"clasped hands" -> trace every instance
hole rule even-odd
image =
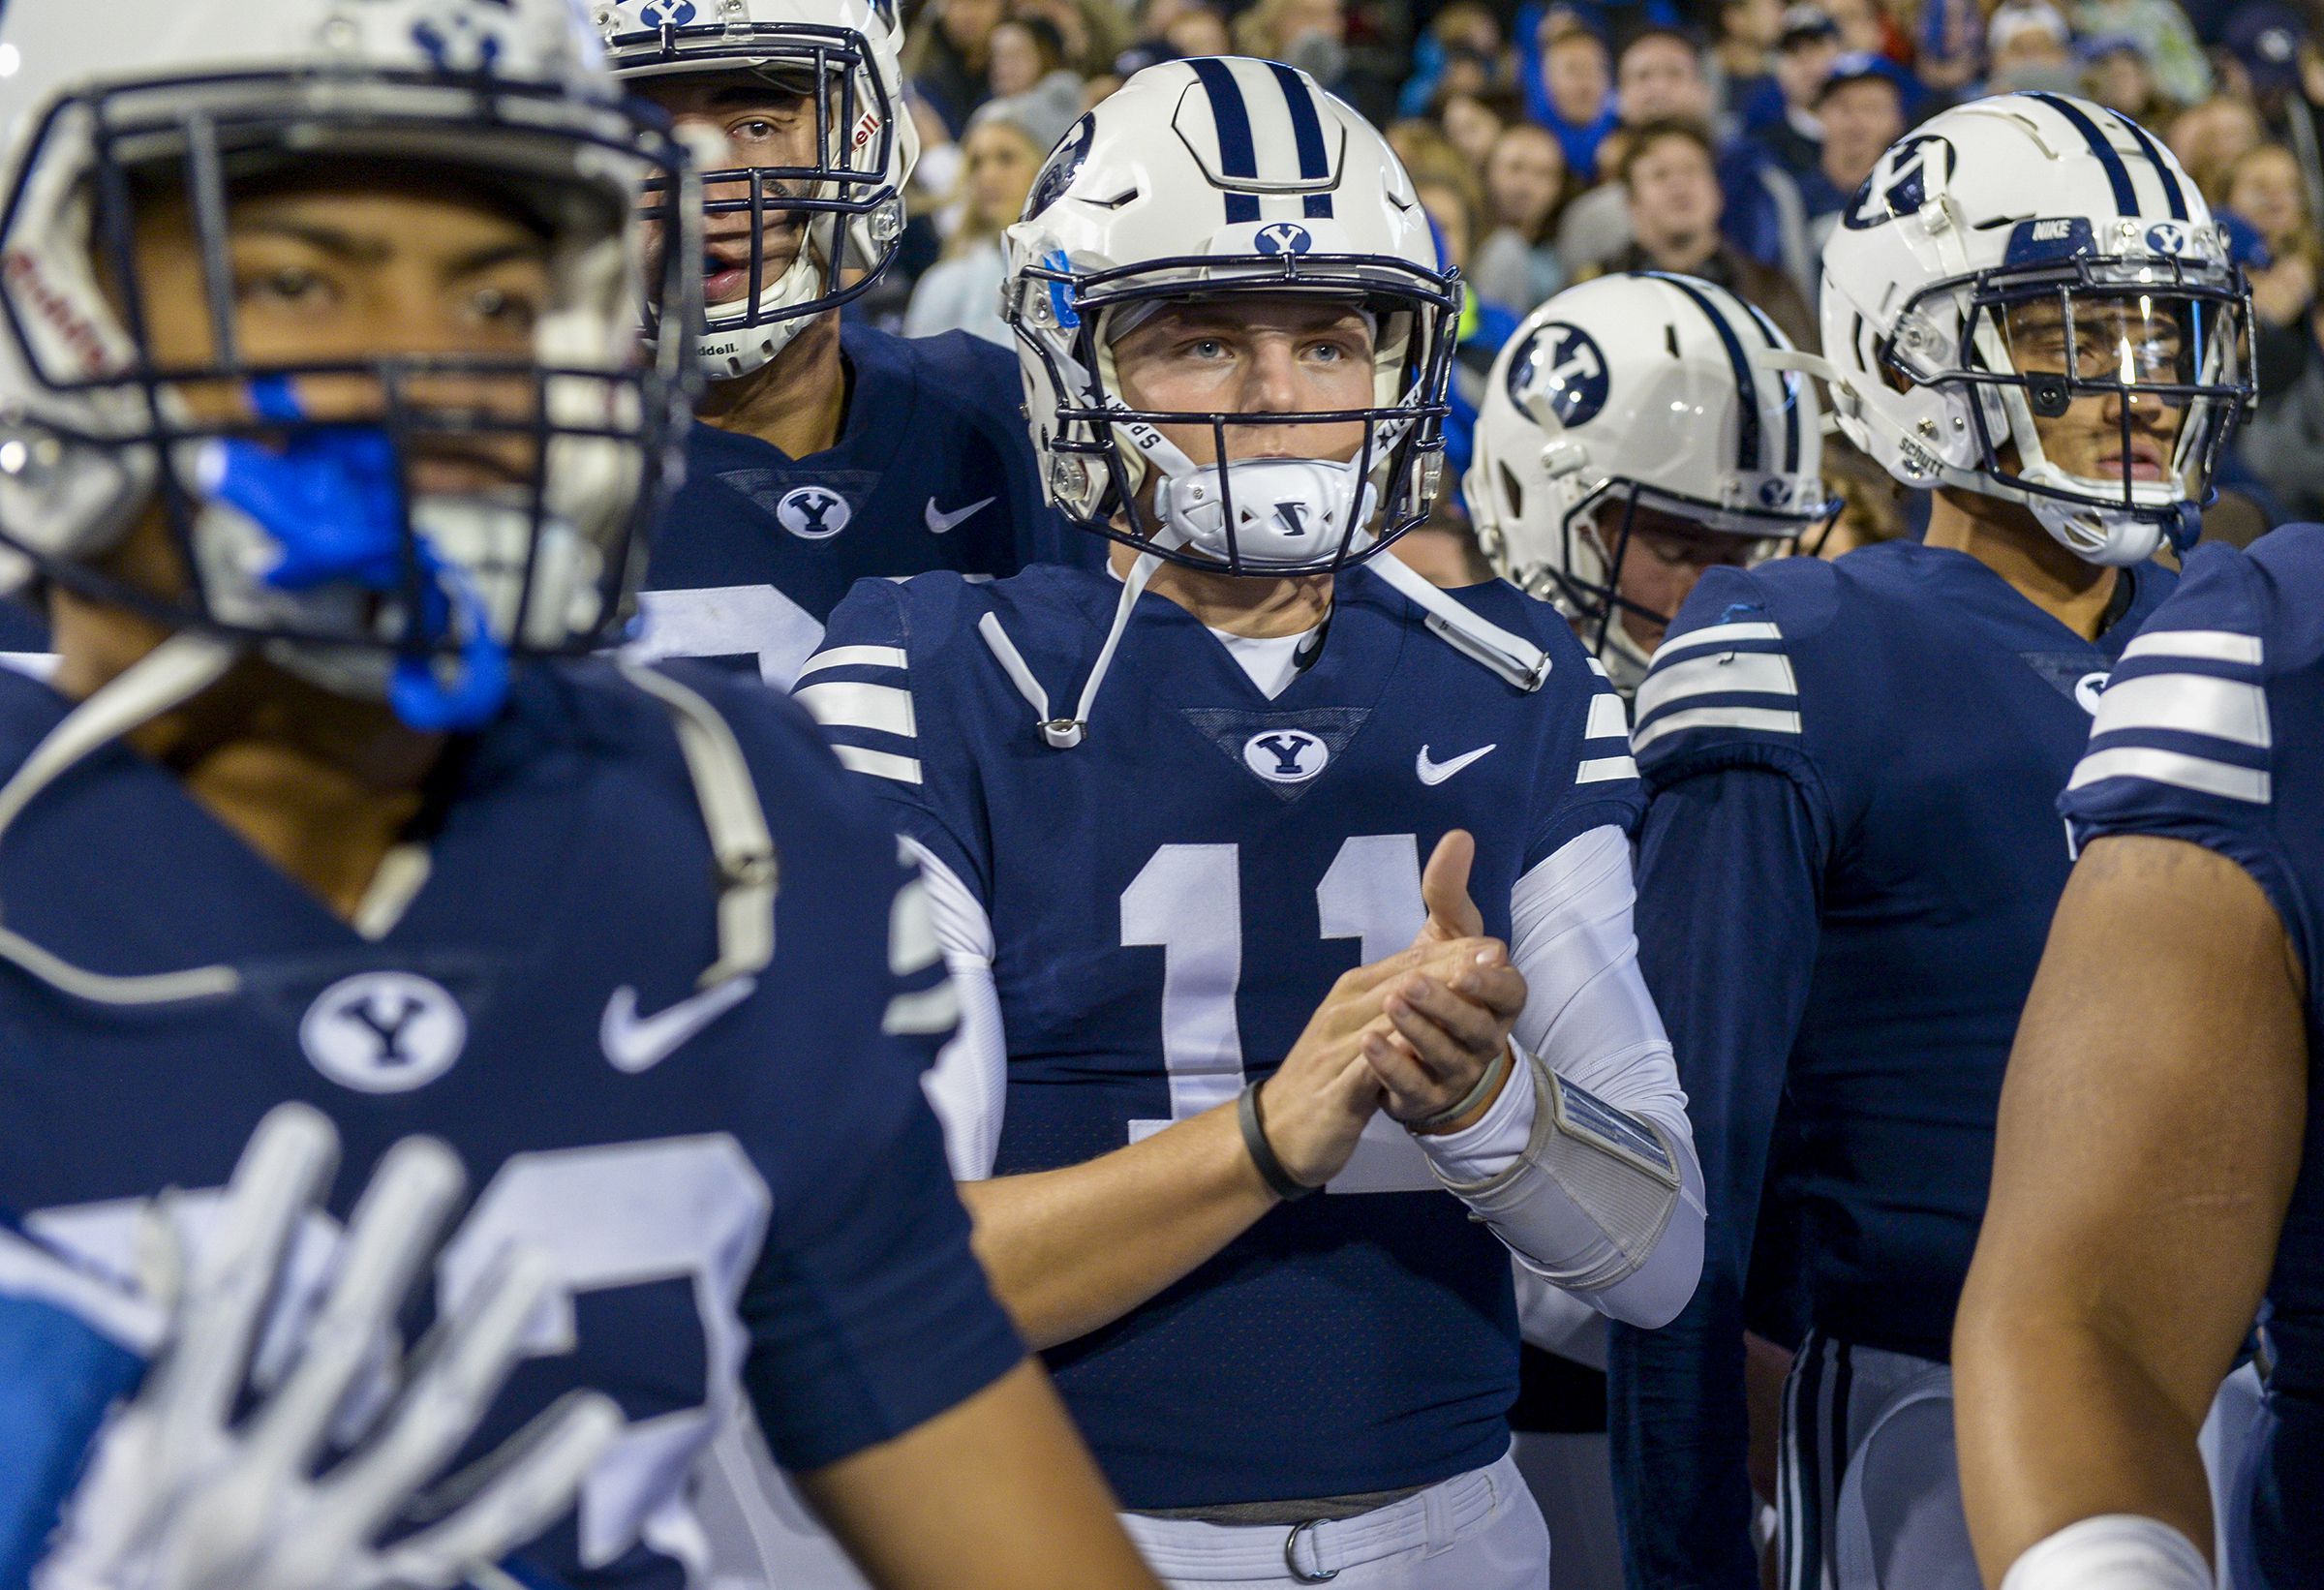
[[[1259,1100],[1269,1147],[1293,1178],[1311,1187],[1329,1181],[1350,1159],[1366,1121],[1376,1111],[1427,1135],[1456,1131],[1482,1117],[1499,1092],[1497,1087],[1451,1119],[1437,1118],[1471,1095],[1508,1049],[1511,1030],[1526,999],[1526,985],[1501,941],[1488,937],[1467,886],[1476,847],[1470,834],[1455,829],[1438,842],[1423,872],[1422,891],[1428,917],[1409,948],[1340,976],[1277,1071],[1263,1085]]]

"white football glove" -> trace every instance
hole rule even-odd
[[[35,1590],[374,1590],[452,1586],[542,1532],[568,1508],[586,1473],[621,1431],[623,1419],[608,1397],[575,1392],[432,1495],[461,1499],[423,1527],[389,1543],[422,1490],[471,1436],[520,1358],[525,1322],[553,1284],[549,1266],[521,1248],[505,1256],[464,1309],[441,1322],[413,1356],[406,1382],[353,1452],[319,1475],[313,1467],[382,1340],[392,1342],[397,1313],[464,1193],[465,1175],[452,1151],[432,1138],[409,1138],[389,1148],[352,1215],[327,1294],[306,1326],[290,1365],[239,1424],[229,1423],[283,1278],[293,1234],[328,1189],[338,1158],[337,1135],[322,1115],[303,1105],[281,1105],[260,1123],[173,1299],[169,1335],[138,1395],[106,1425],[55,1547],[35,1575]]]

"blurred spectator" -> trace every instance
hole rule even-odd
[[[1617,122],[1610,60],[1605,41],[1597,33],[1566,23],[1561,27],[1558,13],[1544,18],[1543,29],[1553,33],[1542,45],[1537,71],[1526,74],[1523,86],[1529,117],[1550,129],[1562,144],[1568,168],[1585,182],[1597,180],[1598,145]]]
[[[1795,5],[1787,10],[1774,66],[1778,93],[1771,107],[1762,101],[1756,114],[1746,116],[1746,131],[1796,181],[1804,182],[1819,164],[1824,132],[1815,105],[1840,55],[1837,27],[1826,14],[1813,5]]]
[[[1446,474],[1454,483],[1467,469],[1473,452],[1474,425],[1496,354],[1516,329],[1521,317],[1513,309],[1473,291],[1465,295],[1458,324],[1446,433]],[[1465,271],[1482,220],[1482,207],[1473,175],[1460,166],[1440,166],[1413,170],[1415,189],[1434,229],[1443,264]]]
[[[1810,232],[1818,248],[1885,151],[1906,131],[1906,80],[1902,72],[1886,59],[1859,55],[1841,58],[1826,82],[1817,107],[1826,132],[1817,169],[1800,186],[1810,219]]]
[[[990,36],[1003,16],[1003,0],[930,0],[909,28],[901,66],[911,87],[940,118],[949,134],[957,139],[972,110],[987,97],[986,79],[990,69]]]
[[[1343,0],[1259,0],[1235,22],[1234,34],[1238,52],[1282,62],[1306,71],[1328,90],[1340,86],[1348,72],[1347,20]]]
[[[2285,328],[2289,334],[2274,339],[2259,352],[2259,374],[2265,389],[2263,400],[2247,419],[2236,449],[2242,461],[2274,493],[2278,512],[2289,519],[2324,520],[2324,470],[2317,463],[2324,455],[2324,303],[2317,303],[2303,324]]]
[[[1880,465],[1836,434],[1824,439],[1821,471],[1828,496],[1837,498],[1844,504],[1836,520],[1821,536],[1803,538],[1798,550],[1831,560],[1865,545],[1901,538],[1911,533],[1901,502],[1905,489]]]
[[[1063,38],[1054,24],[1043,16],[1009,17],[995,26],[989,38],[988,86],[993,97],[1001,98],[1028,92],[1054,76],[1068,79],[1078,97],[1080,76],[1066,67]]]
[[[2082,35],[2128,35],[2141,41],[2160,90],[2167,98],[2189,105],[2212,93],[2214,76],[2186,12],[2173,0],[2076,0],[2073,23]]]
[[[1516,310],[1522,315],[1565,286],[1569,272],[1550,241],[1568,194],[1569,176],[1560,144],[1545,129],[1519,121],[1503,130],[1483,165],[1488,231],[1474,253],[1468,278],[1480,295]]]
[[[2207,198],[2217,201],[2220,181],[2228,166],[2262,140],[2263,131],[2256,111],[2243,100],[2223,95],[2199,102],[2180,113],[2168,126],[2165,140]]]
[[[1438,123],[1421,116],[1393,121],[1385,131],[1385,138],[1402,165],[1418,180],[1422,171],[1452,171],[1462,167],[1462,157]]]
[[[1730,134],[1740,123],[1746,106],[1756,97],[1779,92],[1773,76],[1776,47],[1783,31],[1785,14],[1782,0],[1720,0],[1718,11],[1718,35],[1712,46],[1706,71],[1710,82],[1713,103]]]
[[[960,144],[963,155],[958,223],[939,260],[919,277],[904,316],[903,334],[918,337],[961,329],[1008,347],[1015,344],[998,312],[999,291],[1006,273],[1002,232],[1021,213],[1033,182],[1054,144],[1070,128],[1079,108],[1060,114],[1051,96],[1021,95],[991,100],[973,114]]]
[[[1011,9],[1016,15],[1044,18],[1056,29],[1062,42],[1064,65],[1083,77],[1108,70],[1129,42],[1125,16],[1116,0],[1013,0]]]
[[[1986,28],[1991,72],[1985,88],[1991,93],[2021,91],[2074,93],[2080,89],[2080,73],[2070,48],[2071,33],[2064,16],[2045,0],[2009,0],[1991,15]]]
[[[2081,89],[2087,96],[2132,118],[2145,127],[2159,133],[2177,112],[2177,105],[2161,93],[2143,46],[2134,36],[2120,34],[2086,40],[2081,51],[2085,64]]]
[[[1702,70],[1702,55],[1688,36],[1669,29],[1648,28],[1631,37],[1620,54],[1616,76],[1619,126],[1602,144],[1602,167],[1619,168],[1628,147],[1627,131],[1667,120],[1686,121],[1710,133],[1713,125],[1712,88]],[[1718,175],[1725,200],[1725,231],[1740,249],[1762,263],[1806,269],[1805,212],[1796,186],[1758,145],[1714,137]],[[1574,200],[1559,223],[1556,250],[1569,271],[1577,274],[1602,266],[1619,257],[1631,242],[1629,199],[1618,183],[1608,181]]]
[[[2252,225],[2266,244],[2268,263],[2248,268],[2254,309],[2272,328],[2302,326],[2315,299],[2320,248],[2314,216],[2309,213],[2306,181],[2295,155],[2283,144],[2269,142],[2251,148],[2229,165],[2220,181],[2221,207]],[[2275,385],[2268,344],[2259,349],[2259,373],[2269,389]]]
[[[1445,77],[1457,61],[1464,76],[1476,62],[1489,64],[1481,88],[1499,87],[1502,75],[1498,68],[1503,48],[1502,27],[1492,10],[1475,0],[1455,0],[1437,14],[1414,45],[1412,74],[1400,91],[1397,106],[1398,116],[1421,115],[1447,91],[1474,91],[1462,82],[1446,83]]]
[[[1479,172],[1483,170],[1491,149],[1509,121],[1514,107],[1501,107],[1477,95],[1456,91],[1444,100],[1437,111],[1437,119],[1448,138]]]
[[[1965,93],[1984,73],[1986,53],[1986,18],[1976,0],[1928,0],[1921,6],[1913,66],[1916,74],[1929,86],[1949,96]]]
[[[2307,31],[2302,16],[2273,0],[2259,0],[2239,9],[2226,29],[2227,64],[2231,78],[2240,79],[2241,90],[2252,103],[2266,125],[2280,126],[2287,100],[2295,96],[2301,74],[2300,52]],[[2230,81],[2231,93],[2239,85]]]
[[[1814,323],[1799,290],[1786,273],[1749,259],[1721,233],[1720,224],[1724,200],[1716,173],[1716,156],[1707,134],[1695,123],[1668,119],[1640,128],[1631,139],[1619,175],[1627,197],[1634,241],[1611,264],[1617,270],[1659,270],[1699,277],[1726,287],[1768,315],[1799,348],[1812,350],[1818,346]]]
[[[1911,56],[1911,44],[1895,27],[1878,0],[1821,0],[1837,28],[1843,52],[1871,54],[1901,62]]]

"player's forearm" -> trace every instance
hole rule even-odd
[[[1276,1203],[1243,1146],[1234,1104],[1189,1118],[1136,1144],[1080,1165],[961,1184],[961,1194],[974,1220],[974,1246],[1001,1301],[1036,1350],[1071,1340],[1122,1316],[1193,1269],[1251,1226]]]
[[[2026,1549],[2077,1520],[2108,1514],[2132,1514],[2160,1520],[2209,1552],[2213,1527],[2208,1483],[2196,1443],[2204,1412],[2173,1396],[2129,1347],[2088,1319],[1973,1280],[1955,1322],[1955,1419],[1965,1500],[1981,1571],[1994,1585]]]

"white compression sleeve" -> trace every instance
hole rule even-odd
[[[1544,1078],[1521,1065],[1483,1120],[1458,1134],[1418,1139],[1447,1184],[1474,1205],[1526,1268],[1574,1291],[1601,1312],[1632,1324],[1659,1326],[1684,1306],[1699,1275],[1703,1219],[1702,1179],[1667,1035],[1637,969],[1631,912],[1635,899],[1628,841],[1610,825],[1579,836],[1523,875],[1512,895],[1512,961],[1526,977],[1530,996],[1515,1027],[1515,1042],[1556,1079],[1559,1116],[1544,1122]],[[1675,1200],[1649,1174],[1565,1128],[1593,1117],[1657,1139],[1678,1177]],[[1638,1212],[1666,1206],[1658,1227],[1640,1238]]]
[[[2085,1518],[2045,1538],[2024,1552],[2005,1574],[2000,1590],[2213,1590],[2211,1567],[2185,1535],[2156,1519],[2120,1513]]]
[[[992,965],[995,946],[989,917],[966,884],[928,848],[907,837],[902,842],[922,867],[935,933],[961,1001],[960,1028],[922,1079],[924,1091],[943,1127],[948,1160],[956,1180],[978,1180],[992,1177],[1002,1123],[1006,1089],[1006,1045]]]

